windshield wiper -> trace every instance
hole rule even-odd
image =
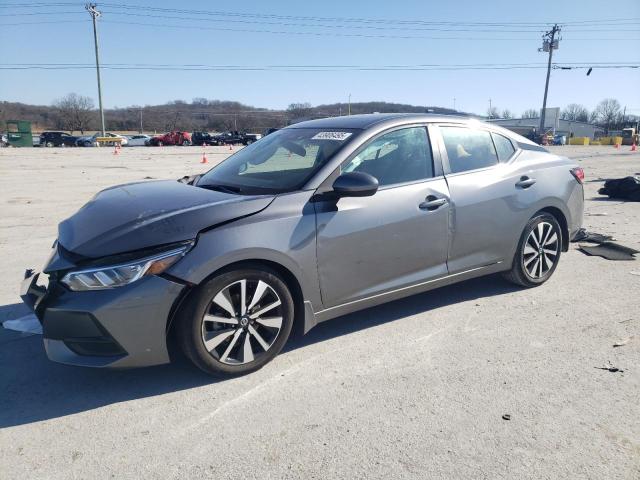
[[[242,193],[242,188],[227,185],[217,184],[200,184],[196,186],[203,188],[212,190],[219,191],[226,193],[238,194]]]

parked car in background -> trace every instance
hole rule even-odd
[[[261,134],[245,133],[246,141],[246,143],[247,145],[252,143],[262,138],[264,136]]]
[[[97,146],[97,139],[102,137],[101,132],[97,132],[90,136],[82,136],[77,138],[76,145],[84,147],[92,147]],[[123,146],[127,145],[128,141],[127,137],[122,135],[106,132],[105,137],[113,138],[115,139],[120,138],[120,145]],[[114,141],[113,143],[119,143]]]
[[[166,133],[162,135],[152,137],[149,141],[149,146],[170,146],[175,145],[188,146],[192,144],[191,137],[192,139],[190,132],[179,131],[171,131],[173,132]]]
[[[202,144],[211,145],[217,145],[215,138],[215,136],[207,132],[199,131],[194,131],[191,137],[191,141],[193,145],[204,145]]]
[[[23,301],[34,309],[43,326],[43,336],[48,358],[62,363],[99,367],[135,367],[170,362],[169,345],[178,345],[195,365],[212,374],[241,375],[258,369],[275,357],[286,344],[294,324],[306,333],[316,324],[355,311],[464,280],[495,273],[522,287],[536,287],[548,281],[582,224],[584,170],[573,160],[559,156],[504,128],[461,117],[417,114],[381,114],[345,116],[302,122],[283,129],[244,149],[187,183],[172,180],[139,182],[105,189],[59,226],[57,238],[44,270],[47,286],[38,284],[39,275],[28,269],[21,289]],[[543,302],[547,291],[540,291],[537,298]]]
[[[152,137],[148,135],[142,134],[138,134],[136,135],[132,135],[127,137],[128,141],[126,145],[131,147],[138,146],[148,146]]]
[[[40,138],[40,145],[48,147],[72,146],[76,146],[76,142],[78,137],[70,135],[65,132],[57,131],[46,131],[41,133]]]
[[[238,145],[236,144],[248,145],[254,142],[263,136],[259,134],[251,134],[243,133],[236,131],[230,131],[217,135],[213,137],[217,145]]]

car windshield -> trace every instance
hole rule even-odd
[[[209,188],[243,194],[281,193],[298,190],[344,145],[350,140],[355,130],[346,129],[289,128],[275,132],[244,148],[205,174],[197,183],[198,187]]]

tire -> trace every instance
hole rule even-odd
[[[185,140],[182,142],[182,146],[190,146],[191,144],[191,142],[187,140]]]
[[[45,146],[49,148],[55,147],[54,146],[53,142],[47,142],[46,141]]]
[[[257,370],[273,359],[283,348],[291,332],[294,316],[294,306],[291,292],[276,272],[260,267],[229,271],[213,278],[199,286],[188,298],[179,313],[176,332],[178,343],[185,354],[196,366],[211,375],[226,376],[243,375]],[[250,308],[241,316],[239,311],[243,281],[245,286],[245,306]],[[267,307],[272,307],[262,315],[251,317]]]
[[[559,262],[562,249],[562,229],[554,216],[547,213],[537,213],[526,225],[519,240],[512,264],[511,270],[503,274],[508,281],[524,287],[534,287],[545,283],[553,274]],[[544,242],[541,246],[540,239]]]

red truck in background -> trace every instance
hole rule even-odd
[[[189,132],[179,131],[174,131],[158,136],[152,137],[148,144],[151,146],[170,146],[175,145],[188,146],[192,144],[191,139],[191,135]]]

